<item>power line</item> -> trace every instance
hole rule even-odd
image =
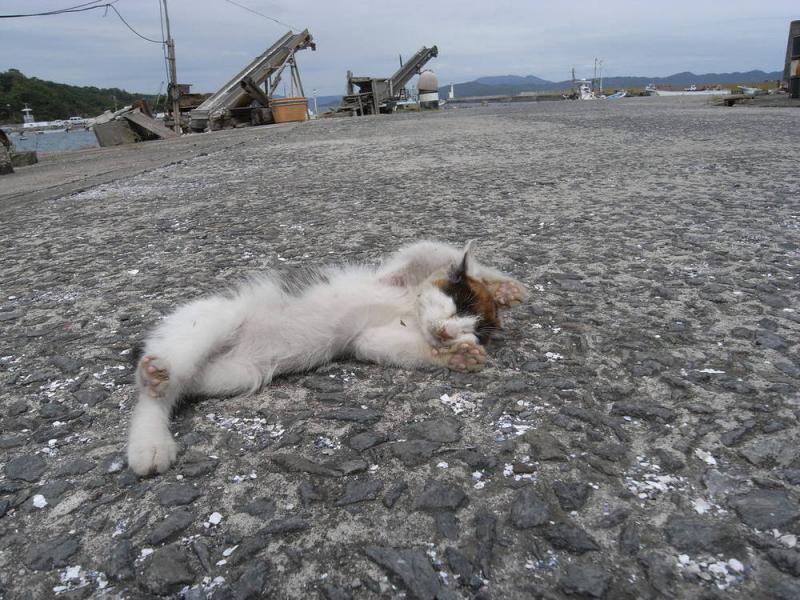
[[[97,4],[103,0],[93,0],[91,1],[71,7],[38,13],[4,15],[0,15],[0,18],[17,18],[21,17],[44,16],[56,15],[69,12],[82,12],[81,8],[96,4]],[[83,10],[90,10],[93,8],[100,8],[98,7],[90,7]]]
[[[122,16],[116,7],[111,4],[107,4],[103,6],[111,8],[117,15],[120,19],[126,26],[129,30],[142,39],[152,43],[165,44],[164,40],[155,40],[147,37],[137,32]]]
[[[281,25],[288,27],[292,30],[300,29],[291,25],[269,16],[262,13],[253,9],[238,3],[233,0],[224,0],[227,2],[240,8],[274,22]]]
[[[0,18],[15,18],[58,15],[63,14],[84,12],[97,9],[112,9],[127,28],[136,35],[142,39],[153,43],[164,44],[164,40],[156,40],[146,37],[135,30],[125,19],[114,5],[111,3],[96,4],[101,0],[94,0],[94,1],[62,9],[47,12],[11,15],[0,15]]]

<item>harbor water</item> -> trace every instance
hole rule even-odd
[[[75,128],[70,130],[45,130],[14,132],[9,133],[8,136],[15,149],[22,151],[32,150],[43,153],[53,153],[99,147],[96,137],[92,130],[83,128]]]

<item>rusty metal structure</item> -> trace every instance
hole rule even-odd
[[[787,46],[786,59],[784,73],[784,83],[788,88],[792,98],[800,98],[800,20],[791,22]]]
[[[285,67],[290,67],[292,82],[304,97],[301,79],[295,58],[295,53],[306,48],[317,49],[312,37],[307,29],[297,34],[290,31],[283,35],[279,40],[260,55],[190,113],[190,126],[193,131],[201,131],[219,129],[232,122],[246,122],[257,124],[264,121],[263,113],[270,108],[270,100],[280,81]],[[259,87],[266,84],[264,90]]]
[[[387,78],[366,76],[354,76],[351,71],[347,71],[347,93],[343,98],[337,112],[345,112],[358,116],[373,114],[393,112],[397,102],[401,99],[405,86],[415,74],[419,74],[426,63],[439,54],[436,45],[429,47],[422,47],[391,76]]]

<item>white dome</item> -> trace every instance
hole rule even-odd
[[[438,91],[438,79],[432,71],[426,70],[420,74],[417,86],[420,93],[431,92]]]

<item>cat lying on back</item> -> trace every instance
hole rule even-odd
[[[408,368],[434,364],[458,371],[477,371],[483,367],[487,356],[484,347],[492,332],[500,326],[498,311],[523,301],[527,292],[522,284],[492,268],[481,265],[471,257],[470,244],[462,251],[439,242],[419,242],[399,250],[378,267],[356,266],[331,267],[321,271],[307,286],[292,290],[272,274],[251,281],[230,292],[191,301],[164,319],[146,340],[137,371],[138,400],[131,417],[128,445],[128,465],[139,475],[165,471],[175,461],[177,446],[169,430],[170,415],[177,400],[184,395],[227,396],[255,391],[280,374],[304,371],[343,357]]]

